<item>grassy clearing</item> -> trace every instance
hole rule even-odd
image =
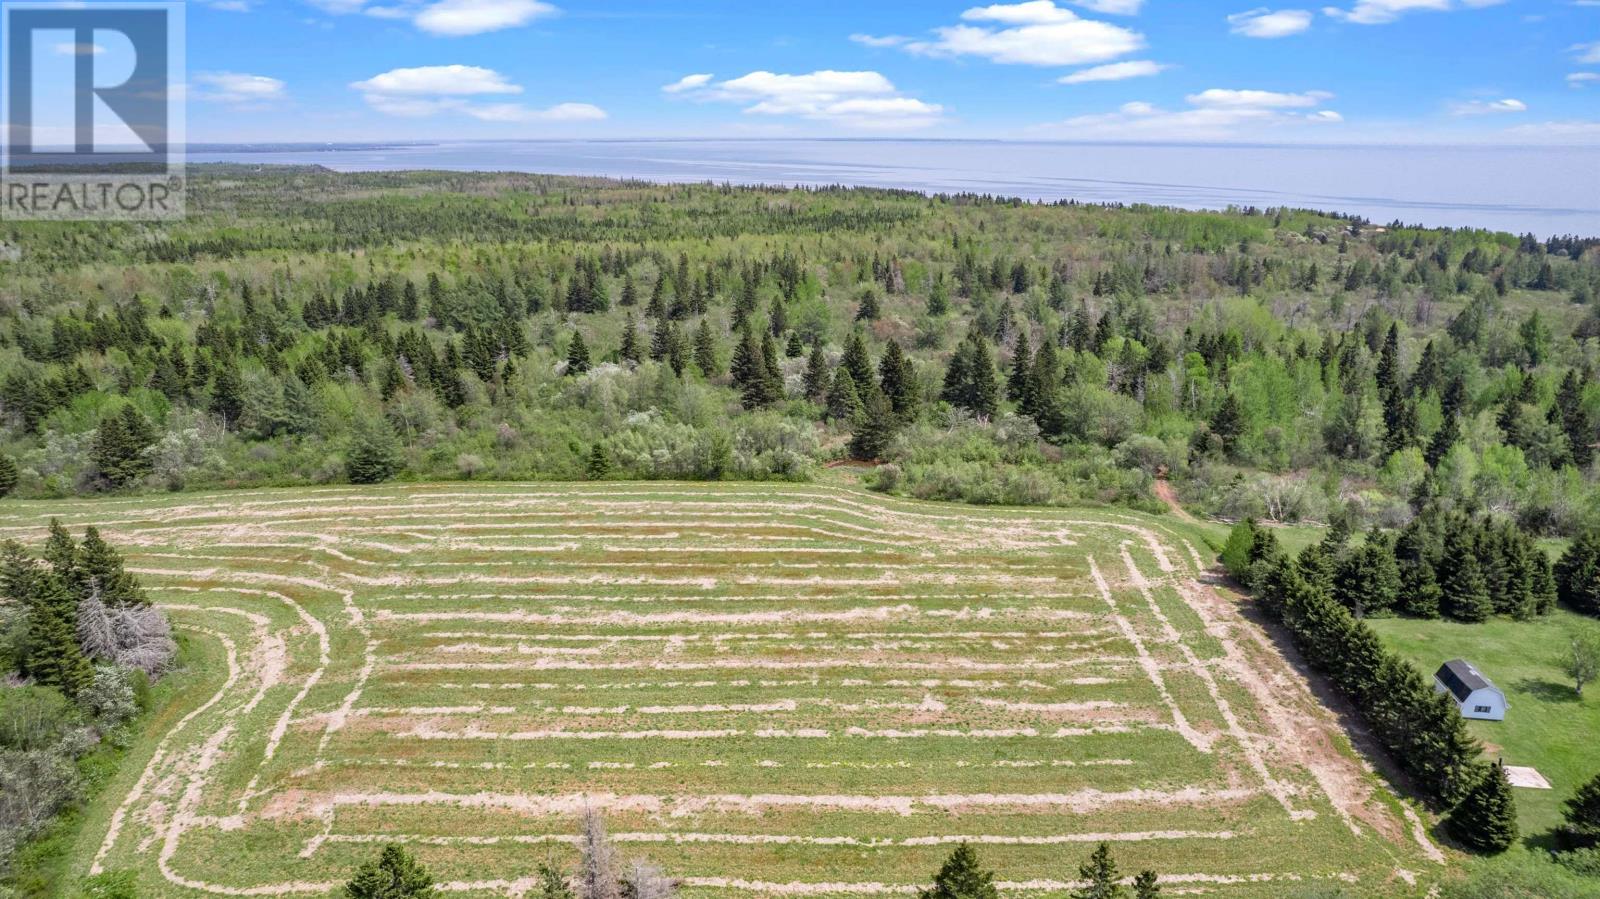
[[[1442,662],[1457,657],[1471,660],[1506,693],[1510,709],[1504,722],[1469,722],[1470,729],[1485,745],[1489,755],[1512,765],[1536,767],[1552,783],[1552,791],[1516,790],[1519,819],[1525,842],[1531,847],[1549,847],[1551,830],[1561,821],[1561,804],[1581,783],[1600,772],[1600,752],[1595,751],[1594,736],[1600,732],[1600,697],[1593,691],[1580,702],[1556,661],[1569,629],[1587,621],[1570,612],[1559,611],[1544,619],[1526,622],[1499,620],[1470,625],[1439,621],[1389,619],[1369,621],[1386,642],[1431,676]]]
[[[1012,892],[1061,893],[1094,841],[1114,841],[1123,867],[1160,870],[1173,888],[1226,897],[1282,896],[1310,881],[1337,879],[1363,895],[1421,895],[1441,870],[1396,803],[1351,755],[1341,732],[1261,635],[1197,577],[1206,527],[1116,511],[980,509],[892,500],[849,489],[816,486],[624,484],[597,486],[440,486],[255,492],[95,502],[0,504],[0,536],[33,532],[52,514],[75,526],[95,521],[118,542],[208,669],[206,678],[130,753],[130,763],[89,813],[72,870],[134,870],[149,895],[325,895],[382,840],[409,842],[455,894],[522,895],[539,861],[572,858],[576,815],[599,806],[627,851],[654,856],[685,878],[688,894],[872,895],[912,891],[959,839],[977,840]]]

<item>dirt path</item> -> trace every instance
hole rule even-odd
[[[1187,523],[1199,523],[1198,519],[1193,516],[1182,506],[1177,497],[1176,492],[1169,481],[1163,478],[1155,481],[1153,489],[1156,497],[1162,501],[1176,518]]]

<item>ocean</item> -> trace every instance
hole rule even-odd
[[[972,192],[1047,201],[1071,199],[1094,203],[1143,203],[1195,209],[1292,206],[1356,214],[1382,225],[1391,222],[1500,230],[1519,234],[1600,236],[1600,148],[1472,146],[1305,146],[1105,144],[988,141],[707,139],[703,140],[594,140],[191,146],[189,163],[316,164],[343,171],[427,169],[465,171],[509,171],[630,178],[661,182],[710,182],[810,186],[838,184],[906,189],[932,193]]]

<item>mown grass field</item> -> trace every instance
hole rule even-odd
[[[1519,789],[1515,791],[1523,840],[1531,848],[1552,848],[1551,831],[1562,822],[1562,803],[1586,781],[1600,773],[1600,753],[1594,742],[1600,731],[1600,692],[1591,687],[1581,701],[1557,662],[1571,628],[1594,624],[1575,613],[1559,610],[1546,618],[1525,622],[1500,619],[1473,626],[1441,621],[1389,619],[1368,621],[1387,643],[1431,676],[1443,661],[1460,657],[1471,660],[1506,693],[1509,709],[1504,722],[1468,721],[1470,731],[1484,743],[1488,758],[1503,758],[1508,765],[1536,767],[1553,785],[1550,791]]]
[[[687,895],[865,895],[915,892],[958,840],[975,841],[1010,893],[1061,894],[1096,841],[1111,841],[1124,870],[1157,869],[1172,891],[1224,897],[1277,897],[1333,880],[1359,895],[1421,895],[1444,868],[1421,823],[1361,766],[1336,724],[1272,647],[1201,575],[1202,556],[1180,524],[1115,511],[1008,511],[916,503],[824,486],[615,484],[334,488],[98,501],[0,504],[0,535],[35,540],[51,515],[74,527],[100,524],[185,634],[209,684],[140,745],[90,814],[74,858],[81,872],[135,870],[148,896],[327,895],[385,840],[409,843],[454,895],[524,895],[540,861],[571,862],[578,813],[601,808],[623,852],[652,856],[683,880]]]

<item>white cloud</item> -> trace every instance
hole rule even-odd
[[[1600,64],[1600,40],[1591,43],[1575,45],[1568,49],[1575,54],[1578,62],[1582,64]]]
[[[557,13],[557,8],[541,0],[385,0],[375,3],[370,0],[305,0],[319,9],[333,15],[363,14],[376,18],[394,20],[409,20],[420,30],[433,35],[453,37],[467,36],[522,26]]]
[[[419,29],[436,35],[455,36],[471,35],[521,26],[554,13],[556,8],[539,0],[441,0],[421,10],[413,20]]]
[[[1249,37],[1268,39],[1279,38],[1302,33],[1310,28],[1315,14],[1306,10],[1283,10],[1273,11],[1266,8],[1259,8],[1227,16],[1233,33]]]
[[[473,98],[523,94],[523,89],[495,70],[474,66],[448,65],[396,69],[350,84],[374,110],[385,114],[404,117],[427,117],[453,111],[487,122],[505,123],[598,121],[608,116],[600,107],[585,103],[562,103],[546,108],[534,108],[515,103],[474,103]]]
[[[691,75],[663,88],[668,92],[703,101],[740,104],[747,115],[790,116],[863,130],[904,130],[931,126],[942,120],[943,107],[903,95],[888,78],[874,71],[851,72],[824,70],[798,75],[758,71],[730,80],[715,83],[710,76]]]
[[[1359,24],[1385,24],[1395,21],[1406,13],[1420,11],[1443,12],[1466,8],[1482,8],[1501,4],[1507,0],[1359,0],[1348,10],[1337,7],[1324,7],[1323,12],[1328,16]]]
[[[1078,71],[1057,79],[1062,84],[1078,84],[1096,82],[1117,81],[1141,77],[1155,76],[1173,66],[1146,60],[1112,63]]]
[[[1496,114],[1525,112],[1528,108],[1524,102],[1513,98],[1505,98],[1496,100],[1473,100],[1452,103],[1449,108],[1452,115],[1461,116],[1472,116]]]
[[[1314,109],[1333,96],[1325,92],[1283,93],[1258,90],[1211,89],[1186,97],[1190,109],[1166,110],[1146,102],[1126,103],[1115,112],[1080,116],[1036,129],[1057,136],[1085,139],[1229,140],[1255,137],[1265,131],[1297,126],[1329,125],[1343,122],[1343,117],[1334,110]]]
[[[1144,35],[1123,27],[1082,17],[1050,0],[1031,0],[1021,3],[970,8],[961,15],[964,22],[982,24],[961,24],[935,29],[936,39],[912,41],[900,45],[915,54],[944,57],[977,56],[997,63],[1043,66],[1066,66],[1107,62],[1145,47]]]
[[[1567,75],[1565,79],[1568,84],[1574,88],[1580,88],[1592,83],[1600,82],[1600,73],[1590,72],[1575,72]]]
[[[713,74],[691,74],[684,77],[677,82],[662,87],[663,92],[673,94],[694,90],[706,86],[713,78]]]
[[[1210,89],[1185,98],[1191,105],[1210,108],[1253,109],[1304,108],[1317,106],[1334,96],[1328,92],[1316,91],[1297,94],[1255,90]]]
[[[850,36],[850,41],[866,46],[876,48],[888,48],[901,46],[912,41],[911,38],[899,35],[876,36],[858,33]]]
[[[267,76],[227,72],[197,73],[192,80],[200,87],[190,95],[196,99],[238,105],[259,105],[287,99],[286,83],[281,80]]]
[[[447,65],[395,69],[351,85],[355,90],[371,94],[397,95],[468,96],[488,94],[520,94],[523,88],[510,82],[499,72],[482,67],[461,65]]]

